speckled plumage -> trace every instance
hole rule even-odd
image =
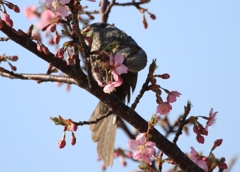
[[[125,59],[124,63],[128,68],[128,74],[122,74],[123,84],[119,87],[117,87],[115,92],[111,93],[117,95],[117,97],[125,103],[125,98],[129,103],[131,91],[134,91],[137,81],[137,72],[143,69],[146,65],[147,61],[147,57],[146,53],[142,50],[132,38],[125,33],[114,26],[110,25],[106,23],[95,23],[89,26],[90,30],[87,32],[87,36],[92,36],[91,52],[97,51],[100,52],[110,44],[116,40],[119,44],[118,48],[114,49],[114,53],[122,53]],[[113,163],[113,159],[115,138],[117,125],[116,122],[116,115],[112,114],[95,124],[89,126],[92,132],[92,138],[94,142],[97,142],[97,149],[98,155],[104,162],[104,166],[111,166]],[[108,108],[105,104],[100,101],[98,104],[91,117],[90,120],[93,120],[100,117],[108,112]],[[94,59],[97,55],[92,55],[90,58]]]

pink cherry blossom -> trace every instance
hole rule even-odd
[[[156,151],[154,148],[155,144],[155,143],[151,141],[147,141],[144,133],[140,133],[136,138],[136,140],[131,139],[131,140],[128,141],[128,144],[127,144],[130,149],[135,150],[133,157],[133,159],[140,161],[142,161],[151,165],[152,161],[151,163],[150,155],[151,156],[155,155]]]
[[[113,73],[114,75],[113,76],[115,81],[108,84],[104,87],[103,91],[106,93],[110,93],[114,91],[116,86],[117,87],[118,87],[123,84],[121,83],[123,82],[120,76],[118,75],[114,72]]]
[[[206,124],[205,130],[208,131],[208,127],[212,125],[215,121],[216,120],[215,117],[216,116],[218,112],[214,112],[213,114],[213,109],[212,107],[209,113],[209,117],[208,120]]]
[[[161,103],[158,105],[156,113],[158,114],[159,112],[161,115],[165,115],[169,113],[170,111],[171,109],[172,111],[172,107],[168,102],[165,102]]]
[[[34,12],[36,11],[36,7],[33,5],[25,8],[24,9],[24,13],[29,20],[32,20],[35,16]]]
[[[180,96],[182,94],[176,91],[173,91],[169,93],[167,98],[167,102],[170,103],[176,102],[176,98]]]
[[[127,73],[128,68],[123,64],[124,60],[124,56],[123,55],[118,53],[119,54],[117,54],[113,57],[111,53],[110,55],[110,59],[109,57],[110,61],[110,66],[112,67],[112,71],[115,71],[117,75],[120,75],[124,73]]]
[[[69,0],[45,0],[46,7],[50,10],[56,14],[60,15],[64,17],[68,15],[68,10],[66,6],[64,5],[67,4],[71,1]]]
[[[40,22],[39,22],[35,25],[39,28],[42,28],[52,23],[53,21],[54,19],[55,21],[56,16],[50,11],[49,10],[45,10],[45,12],[44,10],[40,17]],[[48,26],[48,30],[50,31],[50,29]]]
[[[191,147],[190,158],[194,163],[198,165],[198,166],[206,171],[208,170],[207,163],[203,160],[201,159],[203,159],[196,151],[193,147]]]

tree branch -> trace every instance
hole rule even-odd
[[[47,54],[44,53],[37,50],[37,44],[28,37],[22,34],[19,33],[22,33],[15,30],[15,29],[10,27],[2,20],[1,19],[2,26],[0,29],[3,33],[4,33],[13,41],[20,45],[24,48],[31,52],[43,60],[49,63],[76,81],[77,78],[78,82],[78,84],[80,83],[83,89],[88,89],[88,85],[87,82],[85,82],[87,79],[86,75],[85,75],[81,69],[77,68],[77,69],[73,66],[68,66],[64,60],[59,58],[56,58],[55,55],[50,52]]]
[[[63,72],[76,81],[78,86],[86,90],[93,95],[103,102],[117,115],[122,118],[130,124],[141,132],[146,132],[148,128],[148,122],[144,120],[141,116],[133,110],[127,106],[113,94],[107,94],[103,92],[102,88],[98,86],[96,82],[89,88],[87,77],[81,69],[77,69],[73,66],[67,66],[65,61],[61,59],[55,57],[52,53],[46,54],[37,50],[37,44],[30,39],[24,35],[20,35],[15,29],[8,27],[4,21],[1,21],[2,23],[0,30],[6,34],[10,39],[49,63]],[[154,128],[148,133],[152,136],[151,140],[155,142],[157,147],[164,153],[174,161],[183,171],[188,172],[204,172],[204,170],[199,167],[192,161],[179,149],[177,145],[174,144],[164,137],[160,132]]]
[[[100,4],[101,4],[99,12],[100,14],[100,22],[105,22],[106,23],[107,22],[111,7],[110,9],[109,5],[110,7],[110,4],[108,0],[101,0]]]
[[[101,6],[99,11],[100,15],[100,22],[107,22],[109,16],[109,12],[110,13],[113,6],[133,6],[137,8],[139,10],[143,9],[139,6],[142,4],[148,3],[148,1],[136,2],[133,1],[128,3],[119,3],[115,1],[117,0],[112,0],[111,4],[108,0],[101,0]]]
[[[77,83],[74,79],[70,78],[67,76],[50,75],[44,74],[32,74],[16,73],[5,70],[4,71],[0,71],[0,75],[7,78],[14,79],[31,80],[41,80],[43,82],[60,82],[70,84],[77,84]]]

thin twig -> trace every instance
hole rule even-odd
[[[95,124],[107,117],[112,114],[112,111],[107,112],[105,115],[104,115],[100,117],[95,119],[96,120],[88,121],[84,121],[74,122],[75,124],[79,126],[80,124],[80,126],[87,125]]]
[[[136,7],[142,4],[149,3],[147,1],[144,1],[140,2],[136,2],[122,3],[116,3],[116,2],[112,5],[119,6],[135,6]]]
[[[144,94],[147,89],[148,85],[150,81],[149,77],[147,77],[144,84],[143,84],[142,88],[139,93],[134,102],[131,106],[131,110],[132,108],[134,110],[142,97],[143,97]]]
[[[7,41],[11,39],[9,37],[3,38],[5,37],[0,37],[0,41]]]
[[[146,3],[149,3],[146,1],[138,2],[136,2],[132,1],[134,2],[124,3],[117,3],[116,0],[112,0],[112,1],[110,4],[108,0],[101,0],[100,15],[100,21],[103,22],[107,22],[109,14],[110,13],[113,6],[134,6],[139,10],[143,9],[139,6]]]
[[[179,137],[182,133],[183,128],[186,123],[185,122],[188,115],[191,109],[191,104],[188,100],[187,105],[188,106],[184,106],[184,112],[183,116],[179,118],[180,125],[179,126],[178,131],[177,131],[173,140],[173,142],[175,145]]]
[[[4,71],[0,71],[0,76],[12,79],[16,79],[29,80],[39,80],[43,82],[60,82],[70,84],[77,84],[77,83],[74,79],[70,78],[67,76],[50,75],[44,74],[32,74],[16,73],[5,70]]]

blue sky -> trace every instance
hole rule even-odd
[[[208,115],[211,107],[218,111],[217,120],[214,126],[209,128],[209,135],[205,139],[205,144],[198,144],[191,129],[190,136],[184,135],[179,139],[178,143],[183,152],[189,152],[191,146],[207,155],[216,139],[223,138],[223,144],[214,151],[216,157],[225,157],[228,163],[233,156],[239,156],[240,133],[239,116],[240,108],[239,104],[240,88],[239,76],[240,72],[240,27],[239,23],[240,13],[240,0],[214,0],[210,1],[204,0],[185,0],[179,1],[175,0],[167,1],[159,0],[143,6],[158,17],[154,22],[147,15],[148,29],[143,29],[141,21],[141,14],[133,7],[114,7],[110,15],[109,21],[128,34],[145,50],[148,56],[148,66],[153,59],[157,58],[158,65],[157,74],[168,73],[172,76],[169,80],[158,80],[159,84],[166,89],[179,91],[182,95],[173,105],[173,109],[169,115],[173,123],[177,116],[183,112],[183,107],[189,99],[192,103],[193,107],[190,115]],[[62,127],[56,126],[49,120],[50,116],[60,115],[65,118],[70,118],[76,121],[88,120],[98,101],[95,97],[88,94],[85,90],[72,86],[70,92],[66,92],[63,86],[59,88],[53,83],[46,83],[38,84],[33,81],[12,80],[0,77],[1,90],[0,111],[1,120],[0,125],[1,136],[0,147],[1,157],[0,165],[3,172],[24,171],[56,171],[60,172],[69,171],[101,171],[101,162],[97,162],[96,144],[91,141],[91,134],[88,126],[79,127],[76,134],[77,143],[74,147],[70,145],[70,132],[67,136],[67,146],[61,150],[57,147],[57,141],[62,137]],[[0,42],[0,54],[18,55],[20,59],[16,64],[19,73],[45,73],[48,64],[10,41],[8,42]],[[155,98],[153,93],[147,92],[136,109],[147,121],[156,110]],[[16,15],[10,12],[16,29],[27,30],[30,24],[37,22],[27,20],[22,12],[24,7],[33,4],[37,5],[38,1],[26,0],[18,3],[22,13]],[[120,165],[119,159],[116,159],[113,167],[107,171],[130,171],[136,169],[138,164],[127,160],[128,166],[124,168]],[[126,144],[128,139],[120,129],[117,133],[116,146],[127,149]],[[132,97],[136,97],[147,74],[147,68],[140,72],[137,88]],[[88,5],[90,9],[98,8],[98,3],[93,3],[86,1],[82,1],[83,4]],[[240,168],[239,160],[233,168],[233,172]],[[0,32],[0,37],[4,37],[4,33]],[[3,62],[1,66],[8,68]],[[95,23],[100,19],[96,17]],[[168,138],[172,140],[173,134]]]

